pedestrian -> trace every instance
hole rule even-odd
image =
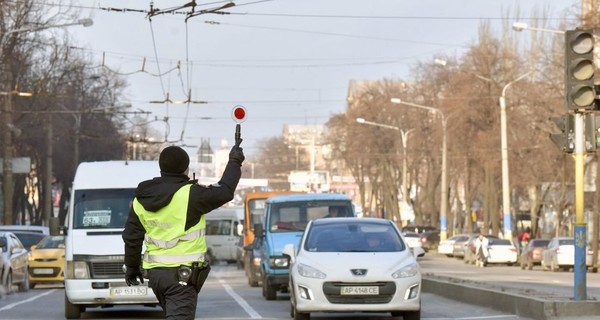
[[[487,266],[487,260],[489,256],[489,240],[482,234],[484,233],[480,233],[477,239],[475,239],[474,244],[476,256],[476,266],[483,267]]]
[[[525,231],[522,235],[521,240],[521,246],[522,244],[521,250],[526,247],[531,237],[531,231],[530,227],[527,227]]]
[[[149,279],[149,283],[166,315],[166,319],[195,319],[198,294],[210,270],[209,261],[205,260],[207,248],[205,237],[205,214],[231,201],[241,176],[241,166],[245,158],[239,138],[229,154],[229,160],[219,182],[215,185],[203,186],[188,177],[189,156],[181,147],[169,146],[162,150],[159,157],[160,176],[140,183],[136,189],[135,196],[122,237],[125,244],[125,279],[128,286],[137,285],[144,282],[144,274]],[[142,245],[147,248],[142,256]]]

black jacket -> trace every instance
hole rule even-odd
[[[203,186],[197,184],[195,180],[190,180],[188,176],[181,174],[169,174],[160,172],[162,176],[141,182],[136,189],[135,196],[142,206],[148,211],[155,212],[169,204],[175,192],[187,184],[191,184],[188,208],[185,226],[185,231],[199,222],[202,215],[222,206],[233,199],[235,190],[241,177],[241,165],[235,161],[229,160],[222,177],[217,185]],[[146,231],[132,207],[129,214],[122,237],[125,244],[125,265],[132,267],[141,266],[141,252]]]

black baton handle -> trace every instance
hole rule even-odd
[[[240,146],[242,140],[241,139],[241,126],[240,124],[236,124],[235,137],[235,146],[238,147]]]

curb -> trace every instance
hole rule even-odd
[[[495,309],[501,311],[514,314],[525,317],[544,320],[549,319],[558,319],[568,317],[575,317],[596,316],[600,315],[600,301],[593,300],[579,301],[573,301],[567,298],[545,299],[504,291],[511,289],[501,288],[494,290],[482,288],[486,284],[479,284],[479,286],[471,285],[466,282],[460,283],[456,280],[440,278],[424,274],[422,280],[422,291],[438,295],[447,298],[467,303]]]

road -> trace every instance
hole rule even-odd
[[[287,295],[280,295],[276,301],[267,301],[262,297],[260,288],[253,288],[249,287],[242,271],[236,269],[235,265],[223,265],[214,266],[200,297],[196,317],[198,319],[225,319],[229,320],[246,319],[290,319],[289,312],[289,300]],[[64,319],[64,291],[63,287],[41,286],[27,292],[11,294],[0,299],[0,319]],[[423,293],[422,298],[422,319],[458,319],[471,320],[486,319],[501,320],[518,319],[517,315],[507,314],[491,309],[462,303],[431,294]],[[94,308],[82,314],[82,319],[161,319],[162,313],[159,309],[146,307],[119,307],[102,309]],[[394,319],[388,314],[334,314],[316,313],[311,315],[313,319],[341,319],[354,320],[379,319]],[[427,258],[423,261],[432,261]]]

